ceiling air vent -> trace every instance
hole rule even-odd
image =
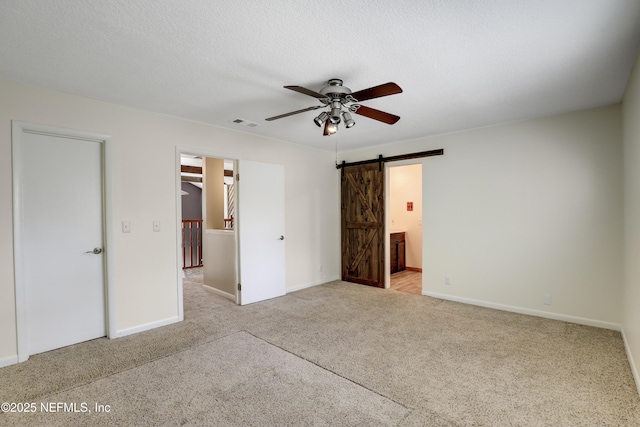
[[[235,118],[237,119],[232,120],[232,122],[243,126],[250,127],[257,127],[258,125],[257,123],[246,120],[239,118]]]

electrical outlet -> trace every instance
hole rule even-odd
[[[544,294],[544,298],[543,298],[545,306],[546,305],[551,305],[552,303],[552,298],[551,294]]]
[[[122,232],[125,233],[130,233],[131,231],[131,222],[129,221],[122,221]]]
[[[445,276],[445,285],[451,285],[452,283],[450,276],[446,275]]]

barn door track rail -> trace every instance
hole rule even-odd
[[[383,168],[382,167],[383,163],[388,162],[412,159],[417,158],[444,155],[444,149],[436,149],[427,151],[405,154],[387,157],[383,157],[383,155],[379,155],[378,158],[369,160],[347,163],[343,160],[342,163],[336,163],[336,169],[343,169],[344,174],[344,168],[348,166],[355,166],[375,163],[379,163],[379,169]]]

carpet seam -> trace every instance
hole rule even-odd
[[[143,363],[110,373],[103,376],[97,377],[87,382],[79,383],[67,388],[62,388],[51,393],[41,395],[37,397],[33,397],[33,400],[42,400],[47,398],[56,394],[68,392],[76,389],[82,387],[89,385],[106,378],[135,369],[148,364],[170,357],[171,357],[184,352],[219,340],[230,336],[240,332],[247,332],[243,330],[237,330],[237,331],[218,337],[212,340],[203,342],[156,358],[148,360]]]
[[[416,409],[407,406],[403,403],[399,402],[392,398],[384,395],[377,391],[373,390],[368,387],[342,375],[327,368],[317,363],[302,356],[292,352],[257,335],[249,331],[242,330],[253,337],[281,350],[298,358],[314,365],[323,370],[339,377],[370,392],[371,392],[400,406],[409,411],[408,415]]]

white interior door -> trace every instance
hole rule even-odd
[[[35,354],[106,335],[103,247],[102,142],[24,131],[20,137],[22,221],[21,233],[23,282],[25,295],[26,327],[28,354]]]
[[[239,162],[238,170],[240,174],[237,192],[237,202],[239,254],[239,280],[241,284],[238,301],[242,305],[281,296],[286,293],[284,217],[285,198],[284,193],[284,166],[243,160]]]

